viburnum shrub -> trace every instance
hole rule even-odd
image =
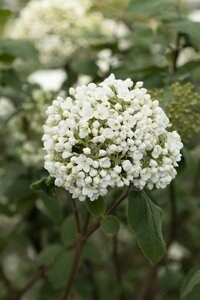
[[[161,209],[149,199],[144,189],[165,188],[175,177],[177,173],[176,168],[181,158],[180,150],[183,146],[179,134],[171,130],[171,125],[168,118],[157,100],[153,100],[141,81],[135,83],[129,78],[125,80],[116,79],[113,73],[100,84],[91,83],[69,89],[69,97],[57,97],[46,110],[47,118],[44,127],[43,143],[46,154],[44,158],[44,166],[54,181],[55,186],[62,187],[70,193],[78,233],[74,257],[63,299],[67,299],[74,279],[83,247],[85,242],[99,227],[108,234],[116,234],[119,229],[119,221],[116,216],[110,215],[121,202],[128,197],[128,210],[127,221],[136,234],[136,238],[144,254],[155,264],[165,254],[165,245],[161,230]],[[83,227],[79,218],[79,213],[75,199],[82,201],[86,200],[86,207],[93,216],[101,218],[94,224],[88,226],[88,217],[86,217]],[[107,209],[107,202],[103,200],[114,188],[122,188],[122,195]],[[42,180],[32,186],[49,184],[49,180]]]

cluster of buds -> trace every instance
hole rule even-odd
[[[46,153],[44,166],[55,180],[55,185],[63,187],[71,193],[74,198],[78,198],[82,201],[88,197],[91,201],[105,195],[110,187],[120,187],[132,185],[136,188],[141,190],[145,187],[151,189],[155,186],[157,188],[165,188],[176,175],[176,167],[181,158],[180,151],[183,145],[177,132],[167,130],[171,126],[168,118],[156,100],[152,101],[142,82],[138,82],[134,85],[131,79],[117,80],[113,74],[99,84],[90,83],[69,90],[70,95],[66,98],[59,97],[53,101],[46,111],[48,117],[44,126],[43,142]]]

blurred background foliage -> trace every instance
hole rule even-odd
[[[43,166],[43,155],[41,139],[46,108],[57,94],[68,94],[68,87],[84,84],[90,81],[97,82],[103,79],[112,72],[120,79],[129,77],[135,81],[142,80],[154,99],[158,99],[172,122],[172,127],[180,133],[184,143],[183,157],[176,180],[167,189],[152,191],[149,195],[163,208],[163,231],[167,246],[166,256],[154,267],[147,261],[138,248],[133,235],[126,223],[126,203],[116,213],[120,220],[120,231],[110,239],[100,230],[88,241],[83,252],[79,271],[73,288],[72,299],[167,300],[198,300],[200,291],[200,217],[200,72],[200,5],[199,1],[151,0],[96,0],[88,2],[86,12],[88,20],[96,13],[98,26],[84,28],[76,17],[71,16],[69,28],[65,3],[73,0],[58,1],[61,5],[56,8],[57,13],[48,16],[56,26],[53,30],[42,17],[46,10],[34,15],[29,11],[29,23],[25,29],[26,35],[20,36],[16,29],[18,21],[23,19],[23,11],[28,8],[33,1],[17,0],[0,0],[0,7],[0,188],[0,300],[49,300],[58,299],[65,285],[73,250],[72,246],[75,236],[75,226],[68,195],[65,191],[56,190],[46,176]],[[43,26],[48,30],[40,38],[45,43],[41,46],[33,36],[34,27]],[[50,37],[56,38],[63,47],[54,51]],[[32,182],[41,178],[38,191],[29,188]],[[105,198],[110,204],[120,191],[116,190]],[[84,204],[77,202],[81,215],[85,214]],[[80,1],[74,1],[77,7],[81,6]],[[71,28],[79,28],[74,31],[72,39]],[[68,52],[69,45],[73,46]],[[57,32],[64,32],[62,36]]]

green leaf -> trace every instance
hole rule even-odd
[[[166,11],[168,9],[172,7],[173,2],[169,0],[147,0],[143,1],[139,0],[131,0],[126,10],[129,13],[134,13],[135,15],[148,16],[152,16],[159,17],[159,15],[158,14],[164,10]]]
[[[81,58],[73,61],[72,66],[71,64],[72,70],[73,70],[77,73],[80,73],[88,75],[95,74],[97,73],[98,69],[94,59],[88,58]]]
[[[43,250],[39,255],[37,258],[37,264],[41,266],[42,265],[46,265],[54,262],[55,258],[61,253],[62,249],[61,245],[57,244],[52,244],[54,245],[50,245]]]
[[[9,19],[12,14],[12,12],[8,9],[0,9],[0,25],[4,24]]]
[[[72,253],[70,252],[63,252],[65,253],[61,254],[59,258],[56,262],[51,271],[50,276],[50,281],[51,281],[54,288],[57,289],[63,288],[66,284],[67,278],[70,270],[72,258]]]
[[[100,222],[100,226],[103,232],[107,234],[117,234],[120,228],[120,225],[119,220],[116,216],[110,215],[108,215],[103,218],[102,218]]]
[[[82,259],[85,259],[92,262],[96,264],[98,264],[102,262],[102,254],[100,250],[98,245],[95,242],[87,241],[86,244],[85,244],[81,255]]]
[[[106,210],[106,205],[104,199],[101,197],[98,198],[98,199],[94,201],[86,200],[86,207],[88,210],[93,216],[98,217],[104,214]]]
[[[69,245],[75,241],[76,237],[76,226],[75,222],[74,217],[73,215],[69,215],[64,221],[61,227],[61,241],[62,241],[64,245]]]
[[[147,195],[143,192],[134,192],[129,195],[128,202],[128,222],[130,226],[135,232],[137,241],[141,249],[145,255],[151,262],[156,263],[161,259],[164,254],[166,249],[164,240],[162,235],[161,228],[161,209],[149,199]]]
[[[6,194],[8,190],[9,191],[12,186],[12,185],[17,179],[19,177],[26,172],[23,165],[17,162],[11,162],[6,165],[1,166],[3,167],[5,172],[0,180],[0,195]]]
[[[15,70],[11,68],[10,68],[6,70],[0,70],[0,86],[6,87],[10,87],[18,91],[22,91],[21,90],[22,83],[21,80]]]
[[[44,193],[41,194],[41,199],[44,205],[48,212],[48,214],[50,218],[59,222],[61,220],[62,216],[62,212],[60,204],[58,200],[58,199],[50,197],[50,196]]]
[[[190,40],[194,46],[196,46],[199,50],[200,48],[200,37],[199,33],[200,29],[200,22],[193,22],[189,20],[184,20],[180,21],[172,22],[169,26],[169,28],[171,28],[177,32],[180,33],[185,34],[189,36]]]
[[[14,57],[15,58],[20,58],[26,61],[33,61],[39,63],[38,57],[38,53],[34,46],[29,42],[24,40],[6,39],[2,39],[0,45],[0,54],[7,54]]]
[[[56,189],[54,185],[54,180],[49,176],[43,176],[42,178],[34,182],[30,185],[30,189],[37,192],[38,191],[43,191],[47,193],[50,196],[54,198],[56,195]]]
[[[193,268],[186,277],[183,282],[181,288],[181,294],[180,299],[183,300],[199,300],[200,288],[200,266]]]

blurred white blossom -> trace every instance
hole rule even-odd
[[[0,97],[0,119],[3,119],[4,120],[8,118],[14,113],[15,109],[15,108],[12,102],[9,98],[5,97]]]
[[[41,61],[51,67],[60,66],[66,64],[72,54],[81,47],[85,47],[93,41],[92,35],[88,38],[86,38],[85,34],[90,33],[98,33],[106,35],[113,35],[113,27],[115,22],[111,20],[112,26],[106,21],[101,13],[91,11],[92,1],[88,0],[31,0],[21,12],[12,29],[12,37],[27,39],[33,41],[40,53]]]

